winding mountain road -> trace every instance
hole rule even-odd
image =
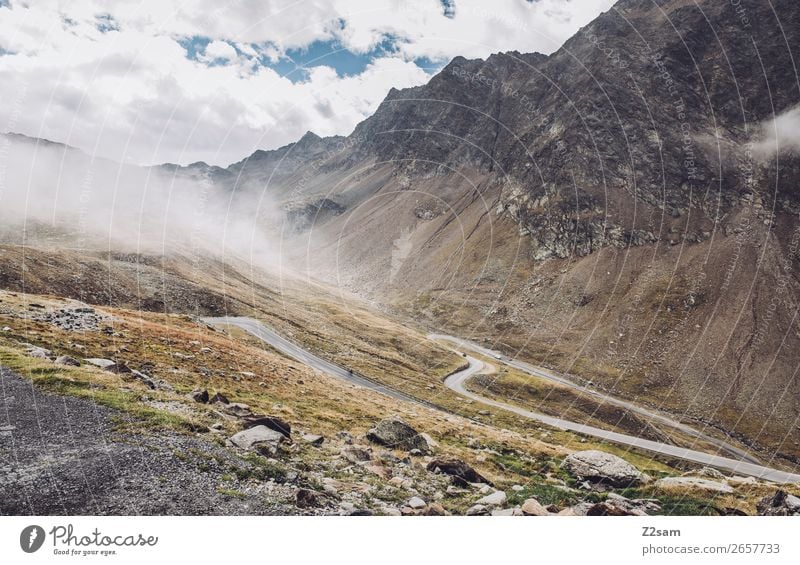
[[[444,334],[428,334],[429,339],[444,341],[485,356],[497,359],[501,363],[519,370],[527,374],[564,386],[593,397],[605,403],[620,407],[632,413],[637,414],[651,421],[658,422],[662,424],[711,444],[732,455],[737,459],[759,465],[760,461],[753,457],[747,452],[723,441],[693,428],[660,412],[642,407],[633,403],[614,397],[592,388],[581,385],[565,377],[544,369],[519,360],[507,357],[473,342]]]
[[[448,377],[445,381],[445,385],[456,393],[479,402],[558,428],[632,447],[693,462],[743,475],[784,483],[794,483],[800,481],[800,475],[766,467],[751,462],[728,458],[632,436],[529,411],[516,406],[477,395],[466,388],[466,382],[471,378],[485,371],[487,367],[483,361],[468,356],[469,367]]]
[[[486,370],[485,362],[467,355],[468,367],[445,378],[445,385],[458,394],[476,401],[558,428],[636,448],[693,462],[744,475],[782,483],[800,482],[800,475],[762,466],[752,462],[722,457],[672,445],[644,439],[529,411],[513,405],[480,396],[468,390],[465,385],[468,380]],[[346,381],[381,393],[396,399],[434,407],[431,403],[416,398],[357,375],[346,369],[323,359],[284,338],[257,320],[244,317],[203,318],[204,323],[215,325],[225,324],[237,327],[251,334],[290,357],[324,373]],[[446,340],[497,358],[497,354],[476,344],[448,336],[432,333],[431,338]],[[534,367],[524,363],[506,359],[501,356],[499,360],[511,366],[518,364],[538,370]],[[562,385],[578,386],[563,378]]]
[[[211,318],[202,318],[203,322],[214,325],[229,325],[237,327],[251,334],[290,357],[316,370],[362,387],[376,391],[393,398],[410,402],[419,403],[418,400],[406,394],[365,378],[347,369],[323,359],[283,337],[257,320],[245,317],[215,317]]]

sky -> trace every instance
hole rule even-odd
[[[375,110],[391,87],[402,88],[423,84],[453,57],[482,58],[499,51],[552,53],[575,32],[613,4],[612,0],[269,0],[0,0],[0,129],[70,144],[89,154],[137,164],[205,162],[224,166],[261,149],[272,149],[297,140],[308,130],[322,136],[345,135]]]

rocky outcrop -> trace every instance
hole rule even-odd
[[[789,494],[782,490],[777,490],[775,494],[764,498],[757,503],[758,514],[764,516],[796,516],[800,515],[800,498]]]
[[[430,447],[423,437],[413,428],[401,420],[394,418],[390,418],[382,421],[368,432],[367,439],[381,445],[395,449],[402,449],[408,451],[418,448],[421,452],[426,453],[430,451]]]
[[[275,455],[280,443],[286,440],[284,435],[279,432],[270,429],[263,425],[259,425],[239,432],[230,438],[229,441],[232,445],[243,449],[256,451],[262,454],[270,456]]]
[[[683,477],[668,477],[660,479],[655,482],[655,487],[666,490],[699,490],[713,493],[728,494],[733,493],[734,489],[726,483],[718,481],[696,477],[685,476]]]
[[[490,481],[481,475],[466,463],[458,459],[434,459],[427,464],[427,471],[442,473],[450,476],[455,485],[465,487],[472,483],[482,483],[491,484]]]
[[[250,415],[243,418],[244,427],[249,428],[257,426],[263,426],[280,433],[287,438],[290,438],[292,429],[290,424],[284,420],[276,416],[258,415]]]
[[[507,496],[505,492],[501,491],[497,491],[492,493],[488,494],[476,501],[476,504],[479,505],[493,507],[504,506],[507,500]]]
[[[605,452],[594,450],[588,450],[570,454],[563,462],[564,469],[577,478],[591,482],[616,487],[624,487],[633,486],[647,482],[650,478],[635,467],[620,457]]]
[[[289,223],[295,231],[301,232],[310,228],[315,225],[320,224],[332,217],[340,215],[345,212],[346,208],[329,198],[322,198],[306,202],[293,202],[285,207],[286,216]]]

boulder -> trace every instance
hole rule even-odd
[[[372,460],[370,452],[365,449],[355,446],[348,446],[343,448],[340,453],[343,458],[352,463],[358,463]]]
[[[656,487],[665,490],[680,490],[691,489],[724,494],[729,494],[734,492],[733,488],[725,483],[697,477],[682,476],[680,477],[666,477],[658,480],[655,484]]]
[[[55,360],[55,364],[67,366],[79,367],[82,364],[78,360],[66,355],[61,355],[63,356],[58,356]]]
[[[469,465],[463,461],[454,458],[448,459],[437,458],[432,460],[426,467],[428,471],[449,475],[452,479],[453,484],[457,486],[466,487],[471,483],[480,483],[491,484],[489,480],[482,476]]]
[[[246,418],[253,415],[249,405],[242,403],[230,403],[228,404],[221,404],[219,409],[223,412],[238,418]]]
[[[490,516],[520,516],[524,515],[520,508],[514,507],[516,508],[500,509],[495,509],[491,511]]]
[[[504,491],[497,491],[483,497],[475,503],[479,505],[492,506],[502,506],[506,503],[507,497]]]
[[[201,403],[209,403],[209,394],[207,390],[203,389],[194,389],[190,394],[191,398],[196,402]]]
[[[437,503],[432,503],[427,506],[423,512],[424,515],[431,516],[444,516],[447,514],[444,508],[441,504]]]
[[[789,494],[782,490],[777,490],[774,495],[767,496],[757,503],[758,514],[764,516],[795,516],[800,515],[800,498]]]
[[[407,506],[413,509],[418,510],[423,508],[427,506],[426,502],[422,498],[415,496],[407,500]]]
[[[369,431],[366,437],[371,441],[391,448],[409,451],[414,449],[418,449],[422,452],[426,453],[430,452],[430,447],[424,438],[413,428],[401,420],[394,418],[390,418],[382,421],[374,428]]]
[[[577,478],[614,487],[625,487],[637,485],[649,481],[649,477],[641,472],[635,467],[620,457],[604,452],[596,450],[588,450],[574,453],[568,456],[564,461],[562,465],[568,472]]]
[[[380,477],[385,480],[391,478],[391,473],[390,469],[385,466],[381,465],[369,465],[364,468],[371,473]]]
[[[113,364],[108,366],[104,367],[104,370],[115,374],[131,374],[132,370],[123,362],[114,362]]]
[[[302,439],[307,443],[313,446],[318,447],[322,446],[324,442],[324,437],[320,435],[312,434],[303,434]]]
[[[521,506],[521,510],[524,515],[531,516],[547,516],[551,513],[544,507],[534,498],[531,498],[526,500]]]
[[[439,445],[429,434],[425,433],[419,433],[420,437],[425,440],[425,441],[428,445],[430,451],[436,450],[439,446]]]
[[[244,416],[244,426],[247,428],[262,425],[280,433],[289,439],[291,432],[291,425],[277,416],[258,415]],[[235,404],[231,404],[228,406],[232,406]]]
[[[88,358],[83,360],[88,363],[94,365],[101,368],[104,368],[115,365],[115,362],[112,360],[100,358]]]
[[[210,400],[211,403],[217,403],[226,404],[226,405],[230,403],[228,398],[223,394],[219,392],[218,392],[214,394],[214,395]]]
[[[30,357],[40,359],[48,359],[52,356],[52,352],[50,350],[30,344],[27,344],[27,350]]]
[[[704,476],[715,479],[722,480],[726,479],[725,475],[716,469],[709,467],[702,467],[698,472],[699,475]]]
[[[602,501],[604,502],[597,503],[590,507],[586,512],[586,516],[626,516],[635,515],[635,514],[624,507],[625,506],[617,505],[608,501]],[[638,515],[647,515],[643,513]]]
[[[139,371],[132,370],[130,374],[134,379],[138,380],[147,386],[151,389],[156,390],[157,386],[156,382],[149,376]]]
[[[299,508],[312,508],[320,506],[320,498],[317,492],[304,488],[300,488],[295,491],[295,505]]]
[[[257,426],[239,432],[229,439],[232,444],[240,448],[244,449],[257,451],[263,454],[272,455],[277,451],[278,445],[286,438],[280,433],[270,429],[265,426]]]
[[[486,506],[479,504],[475,504],[466,511],[466,516],[475,516],[488,515],[490,511]]]

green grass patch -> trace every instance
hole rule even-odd
[[[242,498],[247,497],[245,493],[236,489],[232,489],[224,487],[217,487],[217,492],[223,495],[233,497]]]
[[[277,462],[271,461],[259,455],[252,453],[248,453],[242,459],[249,465],[245,466],[233,466],[229,469],[241,482],[250,479],[261,481],[273,480],[278,483],[286,482],[287,478],[287,471],[285,467]]]
[[[578,498],[574,494],[564,490],[554,485],[543,483],[535,482],[523,486],[523,490],[517,491],[509,491],[508,496],[508,502],[509,506],[520,505],[526,500],[530,498],[534,498],[540,502],[544,507],[553,504],[560,507],[570,506],[578,502]]]

